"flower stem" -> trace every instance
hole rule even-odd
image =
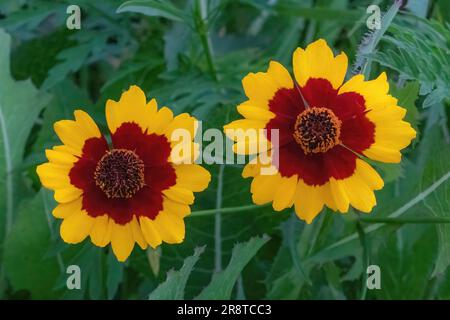
[[[233,213],[238,212],[249,211],[268,206],[269,205],[247,205],[245,206],[239,206],[233,207],[221,208],[220,211],[222,213]],[[189,217],[192,217],[207,216],[216,214],[217,210],[218,209],[209,209],[205,210],[193,211]]]
[[[222,247],[221,226],[221,221],[222,223],[221,216],[221,212],[223,197],[223,181],[224,171],[225,165],[220,165],[219,169],[217,190],[216,199],[215,225],[214,235],[215,241],[215,272],[219,272],[222,271]]]
[[[369,247],[366,235],[364,229],[361,224],[360,221],[357,221],[356,226],[357,231],[360,241],[362,247],[363,273],[361,291],[360,297],[361,301],[366,299],[367,289],[367,275],[366,271],[369,264]]]
[[[374,223],[397,224],[437,224],[450,223],[450,217],[374,217],[376,218],[361,217],[359,221],[366,223]]]
[[[213,59],[213,51],[210,37],[209,36],[208,27],[206,22],[207,16],[207,4],[205,0],[197,0],[198,12],[196,22],[196,29],[199,35],[201,42],[206,58],[210,74],[214,81],[218,81],[217,71]]]

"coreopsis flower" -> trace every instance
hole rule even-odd
[[[66,243],[79,243],[88,236],[95,245],[103,247],[111,243],[113,251],[119,261],[125,261],[131,253],[136,242],[144,250],[148,245],[154,248],[163,243],[181,243],[185,235],[184,217],[190,214],[190,206],[194,201],[193,192],[203,191],[209,185],[210,177],[209,171],[193,163],[199,147],[192,141],[196,127],[194,118],[185,113],[174,117],[172,111],[166,107],[157,109],[157,102],[153,99],[147,103],[144,92],[138,86],[131,86],[128,91],[123,93],[119,101],[108,100],[106,104],[106,118],[111,136],[110,145],[88,114],[80,110],[75,111],[75,120],[62,120],[54,124],[55,131],[63,144],[46,151],[48,162],[37,167],[37,172],[42,183],[46,188],[53,189],[55,200],[59,203],[53,211],[54,217],[63,219],[60,229],[60,235]],[[193,152],[179,151],[174,162],[174,150],[179,143],[172,139],[172,134],[178,129],[183,129],[190,134],[187,148],[181,149]]]
[[[365,81],[364,75],[356,75],[343,84],[348,62],[345,52],[335,56],[324,40],[320,39],[308,45],[306,49],[298,48],[293,55],[293,69],[295,81],[280,63],[271,61],[267,72],[250,73],[242,81],[247,100],[238,106],[237,110],[245,119],[236,120],[225,126],[226,133],[236,141],[235,148],[243,138],[229,133],[234,130],[263,129],[264,134],[253,138],[245,137],[245,147],[237,153],[251,154],[252,150],[265,151],[257,146],[266,145],[271,155],[278,154],[278,161],[272,161],[276,169],[274,174],[265,174],[260,170],[266,166],[256,157],[243,169],[243,177],[253,177],[251,191],[254,204],[272,203],[273,207],[277,211],[294,206],[298,216],[310,223],[325,206],[335,211],[347,212],[351,206],[363,212],[370,212],[376,204],[374,191],[382,188],[384,183],[378,173],[366,162],[365,158],[388,163],[398,163],[401,159],[400,150],[409,145],[417,132],[403,119],[407,110],[397,105],[397,100],[388,94],[389,86],[385,72],[372,81]]]

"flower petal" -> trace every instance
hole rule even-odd
[[[144,131],[147,128],[149,120],[153,119],[155,111],[154,105],[156,104],[156,101],[152,100],[154,102],[147,104],[145,94],[138,86],[133,85],[126,91],[122,94],[120,100],[117,102],[109,99],[106,103],[106,118],[109,129],[113,133],[124,123],[129,122],[138,124]]]
[[[177,178],[177,186],[188,189],[195,192],[200,192],[207,188],[208,185],[211,180],[211,175],[206,169],[199,165],[195,164],[182,164],[174,166]]]
[[[325,40],[320,39],[308,45],[304,51],[302,48],[297,48],[293,55],[293,68],[295,77],[299,85],[302,87],[306,84],[308,80],[313,78],[320,79],[326,79],[331,83],[334,89],[339,88],[343,82],[347,70],[348,60],[346,54],[342,52],[339,55],[335,56]]]
[[[155,248],[161,244],[162,240],[161,236],[159,232],[156,228],[154,224],[154,221],[146,217],[141,216],[139,219],[141,228],[144,238],[149,245],[153,248]]]
[[[91,217],[84,211],[78,211],[80,212],[75,212],[63,220],[60,229],[60,233],[61,237],[66,243],[75,244],[80,242],[84,240],[90,233],[94,223],[95,219]]]
[[[170,212],[161,211],[153,222],[155,227],[158,231],[161,236],[163,241],[171,244],[180,243],[184,240],[185,234],[185,227],[184,222],[182,218]]]
[[[134,241],[132,232],[130,224],[121,225],[116,223],[112,223],[111,243],[112,249],[115,255],[120,262],[124,262],[128,258],[132,251],[134,246],[135,241]]]
[[[288,178],[282,177],[278,185],[272,187],[277,189],[276,194],[275,192],[273,203],[273,207],[276,211],[280,211],[284,209],[292,206],[294,202],[297,186],[298,181],[298,177],[295,175]]]

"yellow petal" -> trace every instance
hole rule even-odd
[[[374,169],[366,162],[362,160],[358,159],[356,161],[356,170],[361,177],[369,187],[375,190],[379,190],[383,188],[384,184],[384,182],[380,176],[375,169]]]
[[[324,203],[323,195],[323,191],[322,187],[316,186],[311,186],[307,185],[300,179],[297,186],[297,191],[294,202],[295,206],[295,211],[299,218],[304,219],[309,225],[313,220],[321,211],[323,207]]]
[[[211,179],[211,176],[209,172],[201,166],[196,164],[182,164],[174,166],[177,178],[177,186],[196,192],[202,191],[206,189]]]
[[[97,246],[104,247],[110,243],[111,239],[113,225],[115,224],[113,220],[106,215],[95,218],[95,221],[90,234],[91,241]]]
[[[197,120],[193,117],[186,113],[184,113],[175,117],[168,125],[164,130],[164,134],[169,141],[173,141],[172,136],[178,130],[185,130],[188,135],[190,136],[190,140],[193,140],[195,136],[196,130],[198,126]]]
[[[190,206],[188,205],[172,201],[166,197],[164,197],[163,204],[163,209],[164,211],[168,211],[175,214],[181,216],[179,217],[184,217],[190,214],[191,212]]]
[[[294,84],[290,74],[286,68],[283,65],[276,61],[270,61],[269,66],[267,73],[271,78],[273,82],[277,84],[277,89],[286,88],[293,88]]]
[[[273,188],[277,189],[274,196],[273,207],[276,211],[280,211],[293,205],[294,200],[296,192],[298,179],[297,175],[288,178],[284,177],[281,178],[278,185],[274,185]]]
[[[273,187],[276,186],[281,182],[281,177],[279,173],[273,175],[259,175],[254,178],[251,184],[252,199],[255,204],[260,205],[273,201],[275,194],[276,190],[277,189]]]
[[[132,231],[129,223],[122,225],[115,223],[112,224],[111,243],[112,249],[118,261],[123,262],[128,258],[132,251],[134,246],[135,240],[134,242]]]
[[[164,191],[163,190],[163,194],[170,199],[176,202],[178,202],[184,204],[189,204],[187,205],[193,204],[194,200],[194,196],[192,191],[187,189],[176,186],[174,186]]]
[[[135,215],[133,218],[131,222],[130,223],[131,228],[133,237],[136,242],[141,248],[142,249],[146,249],[147,247],[147,243],[144,238],[141,228],[141,227]]]
[[[275,61],[271,61],[267,72],[250,73],[245,77],[243,78],[242,82],[245,93],[248,98],[262,108],[268,109],[268,103],[280,88],[293,88],[293,82],[287,70],[282,65]]]
[[[171,244],[180,243],[184,240],[185,234],[185,227],[184,222],[182,218],[170,212],[161,211],[158,215],[153,222],[155,227],[158,231],[161,236],[163,241]]]
[[[342,180],[345,190],[351,205],[355,208],[363,212],[370,212],[376,204],[376,200],[375,196],[373,192],[365,182],[361,179],[359,175],[356,171],[353,175],[347,178]]]
[[[74,187],[67,187],[69,188],[59,189],[55,190],[54,195],[54,199],[59,203],[66,203],[71,202],[81,197],[83,193],[83,191]]]
[[[349,197],[347,193],[345,185],[342,180],[337,180],[333,178],[330,178],[329,184],[330,182],[331,193],[334,201],[336,205],[337,209],[343,213],[348,212],[349,206],[349,201],[350,203]]]
[[[261,172],[261,167],[260,163],[248,163],[244,168],[242,174],[242,176],[243,178],[254,177],[260,174]]]
[[[165,107],[162,107],[157,113],[149,123],[147,129],[149,133],[163,134],[163,133],[172,121],[173,119],[173,113],[169,108]]]
[[[75,111],[74,112],[75,120],[78,126],[81,131],[80,134],[82,134],[87,138],[96,137],[100,137],[101,133],[98,127],[92,118],[85,112],[81,110],[77,110]]]
[[[113,133],[124,123],[129,122],[138,124],[142,130],[145,130],[150,119],[154,117],[154,109],[151,104],[147,106],[145,94],[138,86],[133,85],[121,95],[119,102],[108,100],[106,103],[106,118],[109,129]]]
[[[265,122],[260,120],[256,120],[240,119],[241,120],[236,120],[224,126],[225,134],[226,132],[227,136],[236,141],[238,136],[235,131],[236,130],[244,130],[242,131],[250,130],[255,132],[256,134],[258,131],[258,129],[264,129],[265,127]]]
[[[304,86],[310,78],[319,78],[327,80],[330,82],[334,89],[338,89],[343,82],[347,70],[348,62],[347,56],[343,52],[335,57],[332,51],[324,39],[320,39],[308,45],[305,50],[297,48],[293,55],[293,68],[295,77],[300,86]]]
[[[154,249],[161,244],[162,240],[161,235],[160,235],[158,230],[155,228],[154,221],[146,217],[141,216],[139,219],[141,228],[144,238],[149,245]]]
[[[63,220],[60,229],[60,234],[62,239],[67,243],[73,244],[78,243],[82,241],[89,235],[95,220],[94,218],[89,216],[85,211],[80,211],[72,214]]]
[[[101,135],[99,130],[97,126],[86,112],[79,110],[74,111],[75,117],[75,121],[69,120],[63,120],[59,121],[54,124],[54,129],[56,133],[62,142],[67,146],[67,150],[74,155],[81,156],[83,147],[86,140],[95,137],[100,137]]]
[[[389,163],[399,163],[401,160],[401,154],[399,150],[397,150],[387,147],[382,146],[375,143],[372,146],[367,149],[363,151],[363,154],[373,160]]]
[[[334,211],[336,211],[338,210],[332,194],[331,191],[331,187],[329,182],[327,182],[327,183],[321,186],[320,186],[324,202],[327,207]]]
[[[69,166],[71,167],[78,159],[78,158],[69,153],[62,151],[56,150],[54,147],[51,151],[50,149],[45,150],[46,156],[49,161],[55,164]]]
[[[250,120],[252,120],[265,121],[266,123],[271,119],[275,117],[274,113],[268,110],[261,108],[260,106],[251,104],[251,101],[247,101],[237,106],[237,111],[244,117]]]
[[[51,163],[46,163],[39,165],[36,169],[37,173],[43,186],[49,189],[61,189],[73,187],[70,182],[69,173],[71,169],[71,166],[57,164]]]
[[[80,212],[82,208],[82,199],[80,196],[79,198],[71,202],[58,204],[53,210],[52,213],[55,218],[58,218],[63,219],[68,217],[74,213]]]

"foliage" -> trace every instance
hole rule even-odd
[[[419,7],[410,1],[406,8],[393,8],[388,0],[376,0],[385,14],[383,30],[367,34],[365,8],[374,1],[328,0],[305,1],[209,0],[133,0],[77,1],[82,10],[81,30],[67,30],[65,23],[69,1],[5,0],[0,3],[0,292],[1,298],[60,299],[355,299],[450,299],[450,227],[448,223],[406,223],[419,219],[450,220],[450,137],[449,133],[450,33],[448,1],[420,1],[426,5]],[[419,133],[414,145],[405,151],[402,164],[384,165],[375,164],[386,182],[385,188],[376,193],[378,205],[369,216],[353,212],[341,216],[325,210],[310,226],[299,220],[288,210],[276,214],[270,206],[251,207],[250,181],[241,177],[242,165],[208,165],[213,177],[209,189],[197,196],[192,215],[186,218],[186,239],[181,245],[163,245],[157,252],[135,249],[126,264],[118,263],[109,249],[95,247],[87,241],[78,245],[66,245],[59,237],[59,221],[50,216],[54,205],[51,193],[41,188],[35,172],[36,165],[44,161],[44,149],[58,143],[51,126],[56,120],[71,118],[74,109],[83,108],[105,129],[104,105],[108,98],[116,99],[132,84],[140,85],[162,105],[169,105],[175,113],[190,112],[203,122],[204,129],[217,128],[238,117],[234,107],[244,99],[241,80],[247,73],[266,70],[269,60],[277,60],[289,67],[293,50],[322,36],[337,51],[346,51],[350,65],[360,66],[370,80],[384,70],[389,74],[391,92],[408,111],[406,118]],[[382,271],[382,290],[365,290],[366,263],[379,265]],[[81,290],[68,290],[66,268],[73,264],[80,266],[87,276],[82,278]],[[195,215],[204,209],[213,214]],[[236,206],[235,213],[224,210]],[[378,223],[369,219],[386,219]]]

